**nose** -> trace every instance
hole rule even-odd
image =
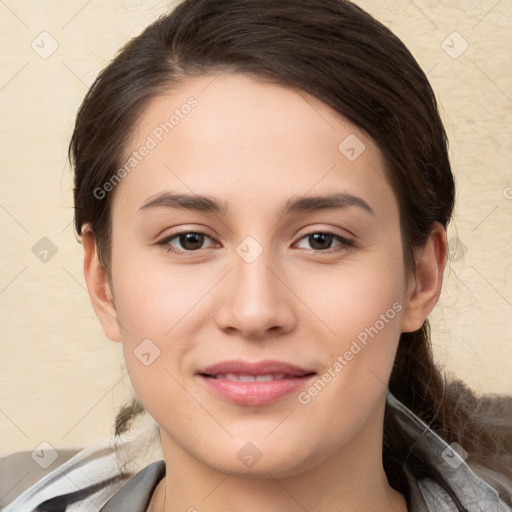
[[[238,334],[246,338],[257,339],[263,339],[293,330],[297,320],[293,304],[293,294],[290,290],[285,273],[278,269],[282,268],[264,251],[256,260],[249,263],[235,253],[233,257],[233,267],[224,280],[216,316],[217,324],[222,330]]]

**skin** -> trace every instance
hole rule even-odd
[[[125,154],[140,147],[152,130],[193,95],[199,103],[116,187],[112,210],[111,280],[99,261],[93,232],[86,226],[83,233],[85,275],[91,299],[107,338],[121,343],[132,384],[145,408],[158,424],[167,473],[156,489],[148,510],[170,512],[187,510],[230,511],[407,511],[403,496],[389,486],[382,465],[382,427],[387,385],[401,332],[417,330],[435,305],[440,292],[446,256],[446,239],[443,227],[435,224],[426,245],[417,251],[415,275],[404,268],[397,200],[388,182],[382,153],[368,136],[322,102],[306,93],[241,75],[222,74],[214,80],[210,75],[186,80],[179,87],[153,100],[138,122]],[[226,359],[275,359],[312,369],[321,376],[351,345],[356,336],[377,321],[396,302],[402,308],[307,405],[299,402],[295,393],[265,406],[239,406],[213,395],[194,374],[198,369]],[[280,217],[281,206],[291,198],[345,192],[365,200],[374,213],[356,205],[339,209],[300,212]],[[207,195],[230,206],[225,214],[164,207],[140,208],[161,192]],[[178,231],[207,233],[202,246],[192,254],[178,254],[188,248],[177,238],[163,245],[158,242]],[[339,143],[352,133],[365,144],[365,150],[352,162],[338,150]],[[251,235],[264,250],[256,260],[248,264],[235,250],[246,237]],[[143,339],[151,339],[161,354],[147,367],[133,353]],[[236,454],[249,441],[261,452],[261,460],[247,469]],[[305,235],[330,232],[352,241],[349,246],[334,238],[322,251]]]

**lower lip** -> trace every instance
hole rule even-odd
[[[278,401],[286,396],[297,392],[306,385],[313,375],[308,376],[261,382],[242,382],[223,379],[217,379],[198,375],[203,383],[215,394],[228,401],[238,405],[248,405],[252,406],[269,404]]]

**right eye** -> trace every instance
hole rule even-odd
[[[180,231],[182,232],[173,233],[157,243],[167,248],[167,250],[177,253],[185,253],[196,252],[201,249],[205,239],[212,239],[206,233],[195,231]],[[177,247],[178,243],[182,248]]]

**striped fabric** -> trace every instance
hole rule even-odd
[[[145,512],[154,488],[166,472],[164,460],[158,460],[135,472],[127,475],[121,471],[115,451],[114,440],[110,439],[93,445],[79,452],[28,488],[2,510],[2,512]],[[451,487],[469,512],[512,512],[511,508],[499,499],[497,492],[473,472],[453,447],[449,446],[406,407],[388,393],[388,404],[403,428],[417,437],[413,450],[423,460],[436,468],[441,476]],[[449,512],[457,510],[447,493],[436,483],[429,479],[416,480],[406,466],[405,472],[411,493],[410,512]],[[136,431],[118,439],[116,445],[122,449],[139,443],[144,434]],[[7,493],[0,483],[0,496]],[[0,475],[2,467],[3,458],[0,462]]]

